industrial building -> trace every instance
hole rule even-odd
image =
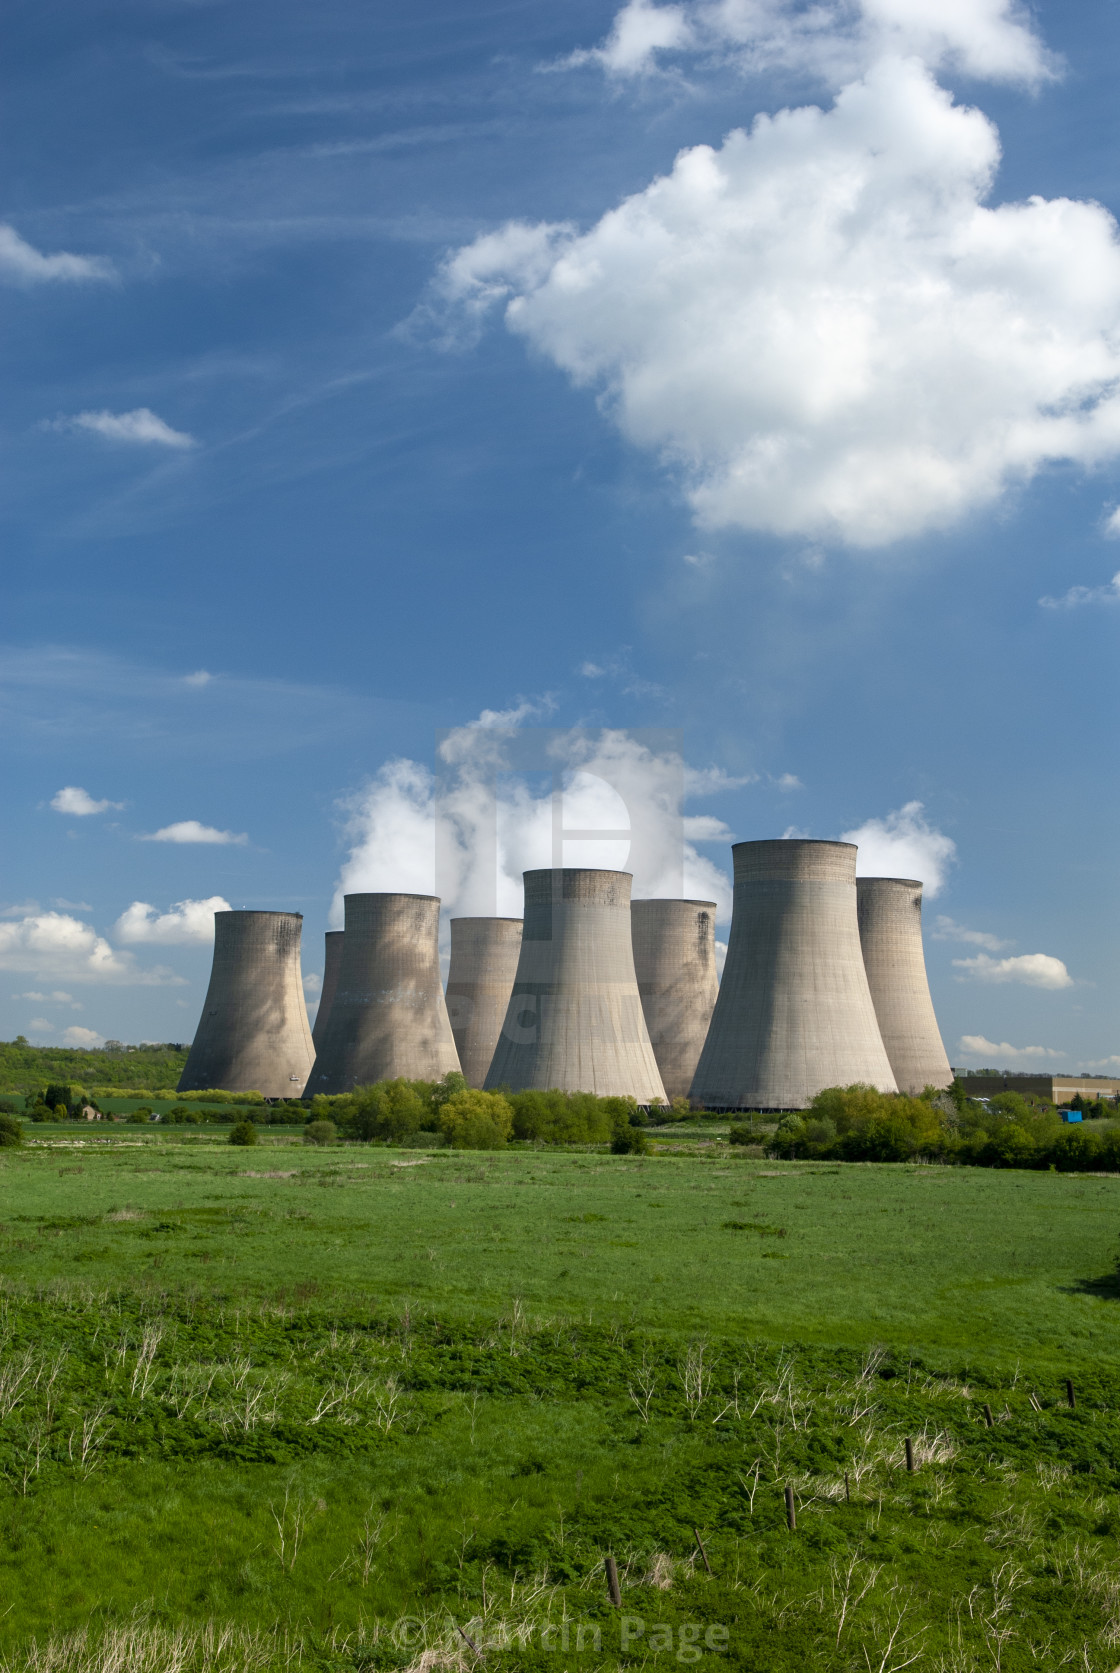
[[[786,839],[734,844],[734,913],[721,988],[690,1092],[693,1103],[711,1109],[793,1110],[803,1108],[825,1087],[863,1082],[890,1093],[898,1087],[883,1043],[863,961],[858,925],[854,844]]]
[[[337,986],[307,1086],[308,1095],[341,1093],[388,1078],[437,1079],[460,1067],[446,1006],[440,974],[438,936],[440,902],[438,897],[390,893],[361,893],[344,897],[344,934]]]
[[[866,974],[884,1046],[900,1092],[918,1096],[927,1085],[945,1089],[953,1076],[939,1031],[928,983],[922,939],[922,885],[919,881],[890,878],[856,878],[859,932]]]
[[[323,1038],[337,988],[344,937],[344,931],[330,931],[325,934],[324,972],[318,1009],[312,1032],[313,1042],[317,1051]]]
[[[715,902],[655,898],[631,902],[632,936],[635,972],[647,1028],[668,1099],[687,1098],[719,990],[715,956]]]
[[[1069,1105],[1075,1095],[1079,1095],[1083,1100],[1120,1099],[1120,1079],[1086,1075],[1057,1075],[1025,1074],[997,1071],[986,1073],[965,1069],[952,1071],[969,1098],[988,1098],[1002,1091],[1012,1091],[1060,1106]]]
[[[270,1099],[301,1097],[315,1058],[301,979],[300,950],[302,914],[258,911],[222,911],[214,914],[215,933],[212,971],[202,1014],[178,1088],[179,1092],[216,1089],[234,1092],[258,1091]]]
[[[487,917],[463,917],[450,920],[450,958],[446,997],[447,1007],[461,1068],[469,1086],[483,1088],[505,1017],[517,970],[522,938],[522,919]]]
[[[665,1099],[665,1091],[647,1029],[636,979],[631,931],[630,874],[607,870],[557,868],[526,871],[524,930],[513,990],[485,1088],[553,1089],[631,1096],[644,1105]]]

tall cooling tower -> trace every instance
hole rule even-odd
[[[338,1094],[384,1079],[437,1079],[460,1068],[441,984],[438,948],[439,898],[389,892],[346,895],[343,948],[334,1000],[322,1034],[306,1094]]]
[[[320,999],[312,1034],[316,1052],[325,1034],[326,1026],[337,989],[344,935],[343,930],[325,933],[325,955],[324,972]]]
[[[635,972],[648,1030],[668,1099],[688,1096],[719,989],[715,960],[715,902],[669,899],[633,901],[631,909]]]
[[[891,1093],[898,1090],[875,1015],[860,944],[855,876],[856,846],[844,843],[801,840],[773,840],[734,844],[734,908],[725,969],[710,1028],[691,1089],[692,1102],[711,1108],[802,1109],[823,1087],[864,1082]]]
[[[928,1084],[942,1089],[950,1085],[953,1077],[939,1031],[927,979],[921,930],[922,882],[890,878],[858,878],[857,883],[858,919],[865,966],[883,1041],[900,1091],[918,1095]]]
[[[664,1099],[664,1088],[648,1033],[636,981],[631,935],[630,874],[605,870],[560,868],[526,871],[524,930],[515,983],[485,1086],[489,1089],[552,1089],[632,1096],[641,1104]]]
[[[518,964],[522,938],[522,919],[480,918],[452,918],[450,962],[446,996],[448,1011],[462,1071],[470,1087],[483,1088],[506,1014]]]
[[[268,1098],[299,1098],[303,1093],[314,1056],[302,986],[300,960],[302,914],[260,911],[216,911],[212,972],[201,1018],[177,1090],[259,1091]]]

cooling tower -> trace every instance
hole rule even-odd
[[[641,1105],[664,1099],[664,1089],[648,1034],[636,981],[631,937],[630,874],[606,870],[559,868],[526,871],[524,930],[513,991],[485,1085],[489,1089],[553,1089],[633,1096]]]
[[[719,989],[715,963],[715,902],[671,899],[634,901],[631,908],[634,964],[645,1020],[668,1099],[688,1096]]]
[[[917,1095],[928,1085],[945,1089],[953,1077],[939,1031],[927,980],[921,930],[922,882],[890,878],[858,878],[857,883],[858,918],[865,968],[882,1038],[900,1091]]]
[[[317,1052],[323,1038],[337,988],[344,935],[343,930],[325,933],[325,957],[324,972],[319,1004],[312,1033],[314,1045]]]
[[[877,1022],[860,947],[855,876],[856,846],[847,843],[780,839],[734,844],[734,908],[728,950],[720,991],[691,1090],[692,1102],[707,1108],[775,1110],[804,1108],[823,1087],[863,1082],[893,1093],[897,1088]]]
[[[517,969],[522,937],[522,919],[477,917],[452,919],[449,975],[446,992],[447,1007],[462,1071],[470,1087],[483,1088],[506,1013]]]
[[[301,914],[263,911],[222,911],[214,913],[215,935],[212,971],[202,1014],[178,1088],[180,1092],[195,1090],[259,1091],[268,1098],[300,1098],[315,1058],[303,994],[300,963]]]
[[[437,1079],[460,1068],[441,984],[438,948],[439,898],[431,896],[372,892],[345,896],[345,926],[337,986],[307,1089],[308,1095],[340,1093],[384,1079]]]

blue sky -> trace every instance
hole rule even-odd
[[[622,761],[634,816],[674,829],[665,794],[675,769],[642,746],[597,745],[597,729],[671,729],[685,761],[689,889],[726,895],[730,838],[861,833],[867,868],[924,876],[930,980],[952,1062],[1118,1070],[1115,698],[1120,556],[1120,285],[1115,98],[1120,16],[1106,0],[1020,12],[1002,0],[852,0],[807,10],[781,1],[462,6],[64,0],[10,9],[0,119],[6,165],[0,239],[3,580],[0,675],[5,812],[0,893],[0,1034],[38,1039],[189,1039],[206,987],[210,903],[303,911],[310,996],[339,887],[424,888],[436,732],[461,728],[460,795],[495,729],[550,727],[572,768]],[[537,857],[538,782],[507,791],[506,878]],[[446,884],[455,910],[476,902],[460,869]]]

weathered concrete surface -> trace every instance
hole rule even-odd
[[[184,1090],[258,1091],[269,1098],[297,1098],[302,1095],[314,1055],[301,980],[300,949],[302,914],[254,911],[215,912],[215,941],[211,976],[201,1018],[177,1089]]]
[[[857,878],[858,921],[865,967],[882,1038],[900,1091],[918,1095],[926,1085],[947,1088],[953,1077],[940,1034],[929,987],[922,938],[922,882],[890,878]]]
[[[633,1097],[641,1104],[666,1097],[648,1032],[636,983],[631,935],[630,874],[605,870],[558,868],[526,871],[524,931],[516,978],[503,1027],[485,1085],[489,1089],[554,1089]]]
[[[522,939],[522,920],[491,917],[463,918],[450,920],[450,960],[446,1002],[463,1075],[471,1087],[483,1088],[506,1014],[516,974]]]
[[[854,844],[802,840],[776,840],[734,844],[734,908],[727,955],[720,991],[691,1090],[691,1099],[707,1108],[776,1110],[804,1108],[823,1087],[863,1082],[890,1092],[898,1090],[882,1040],[864,966],[857,917]]]
[[[324,972],[319,1004],[312,1032],[316,1052],[324,1036],[327,1022],[337,989],[344,935],[344,930],[325,933],[325,953]]]
[[[687,1097],[706,1036],[719,989],[715,958],[715,902],[675,899],[633,900],[631,910],[635,971],[648,1031],[668,1099]]]
[[[306,1092],[336,1095],[386,1078],[437,1079],[460,1067],[446,1007],[440,973],[438,948],[439,898],[388,892],[346,895],[343,948],[336,991]]]

